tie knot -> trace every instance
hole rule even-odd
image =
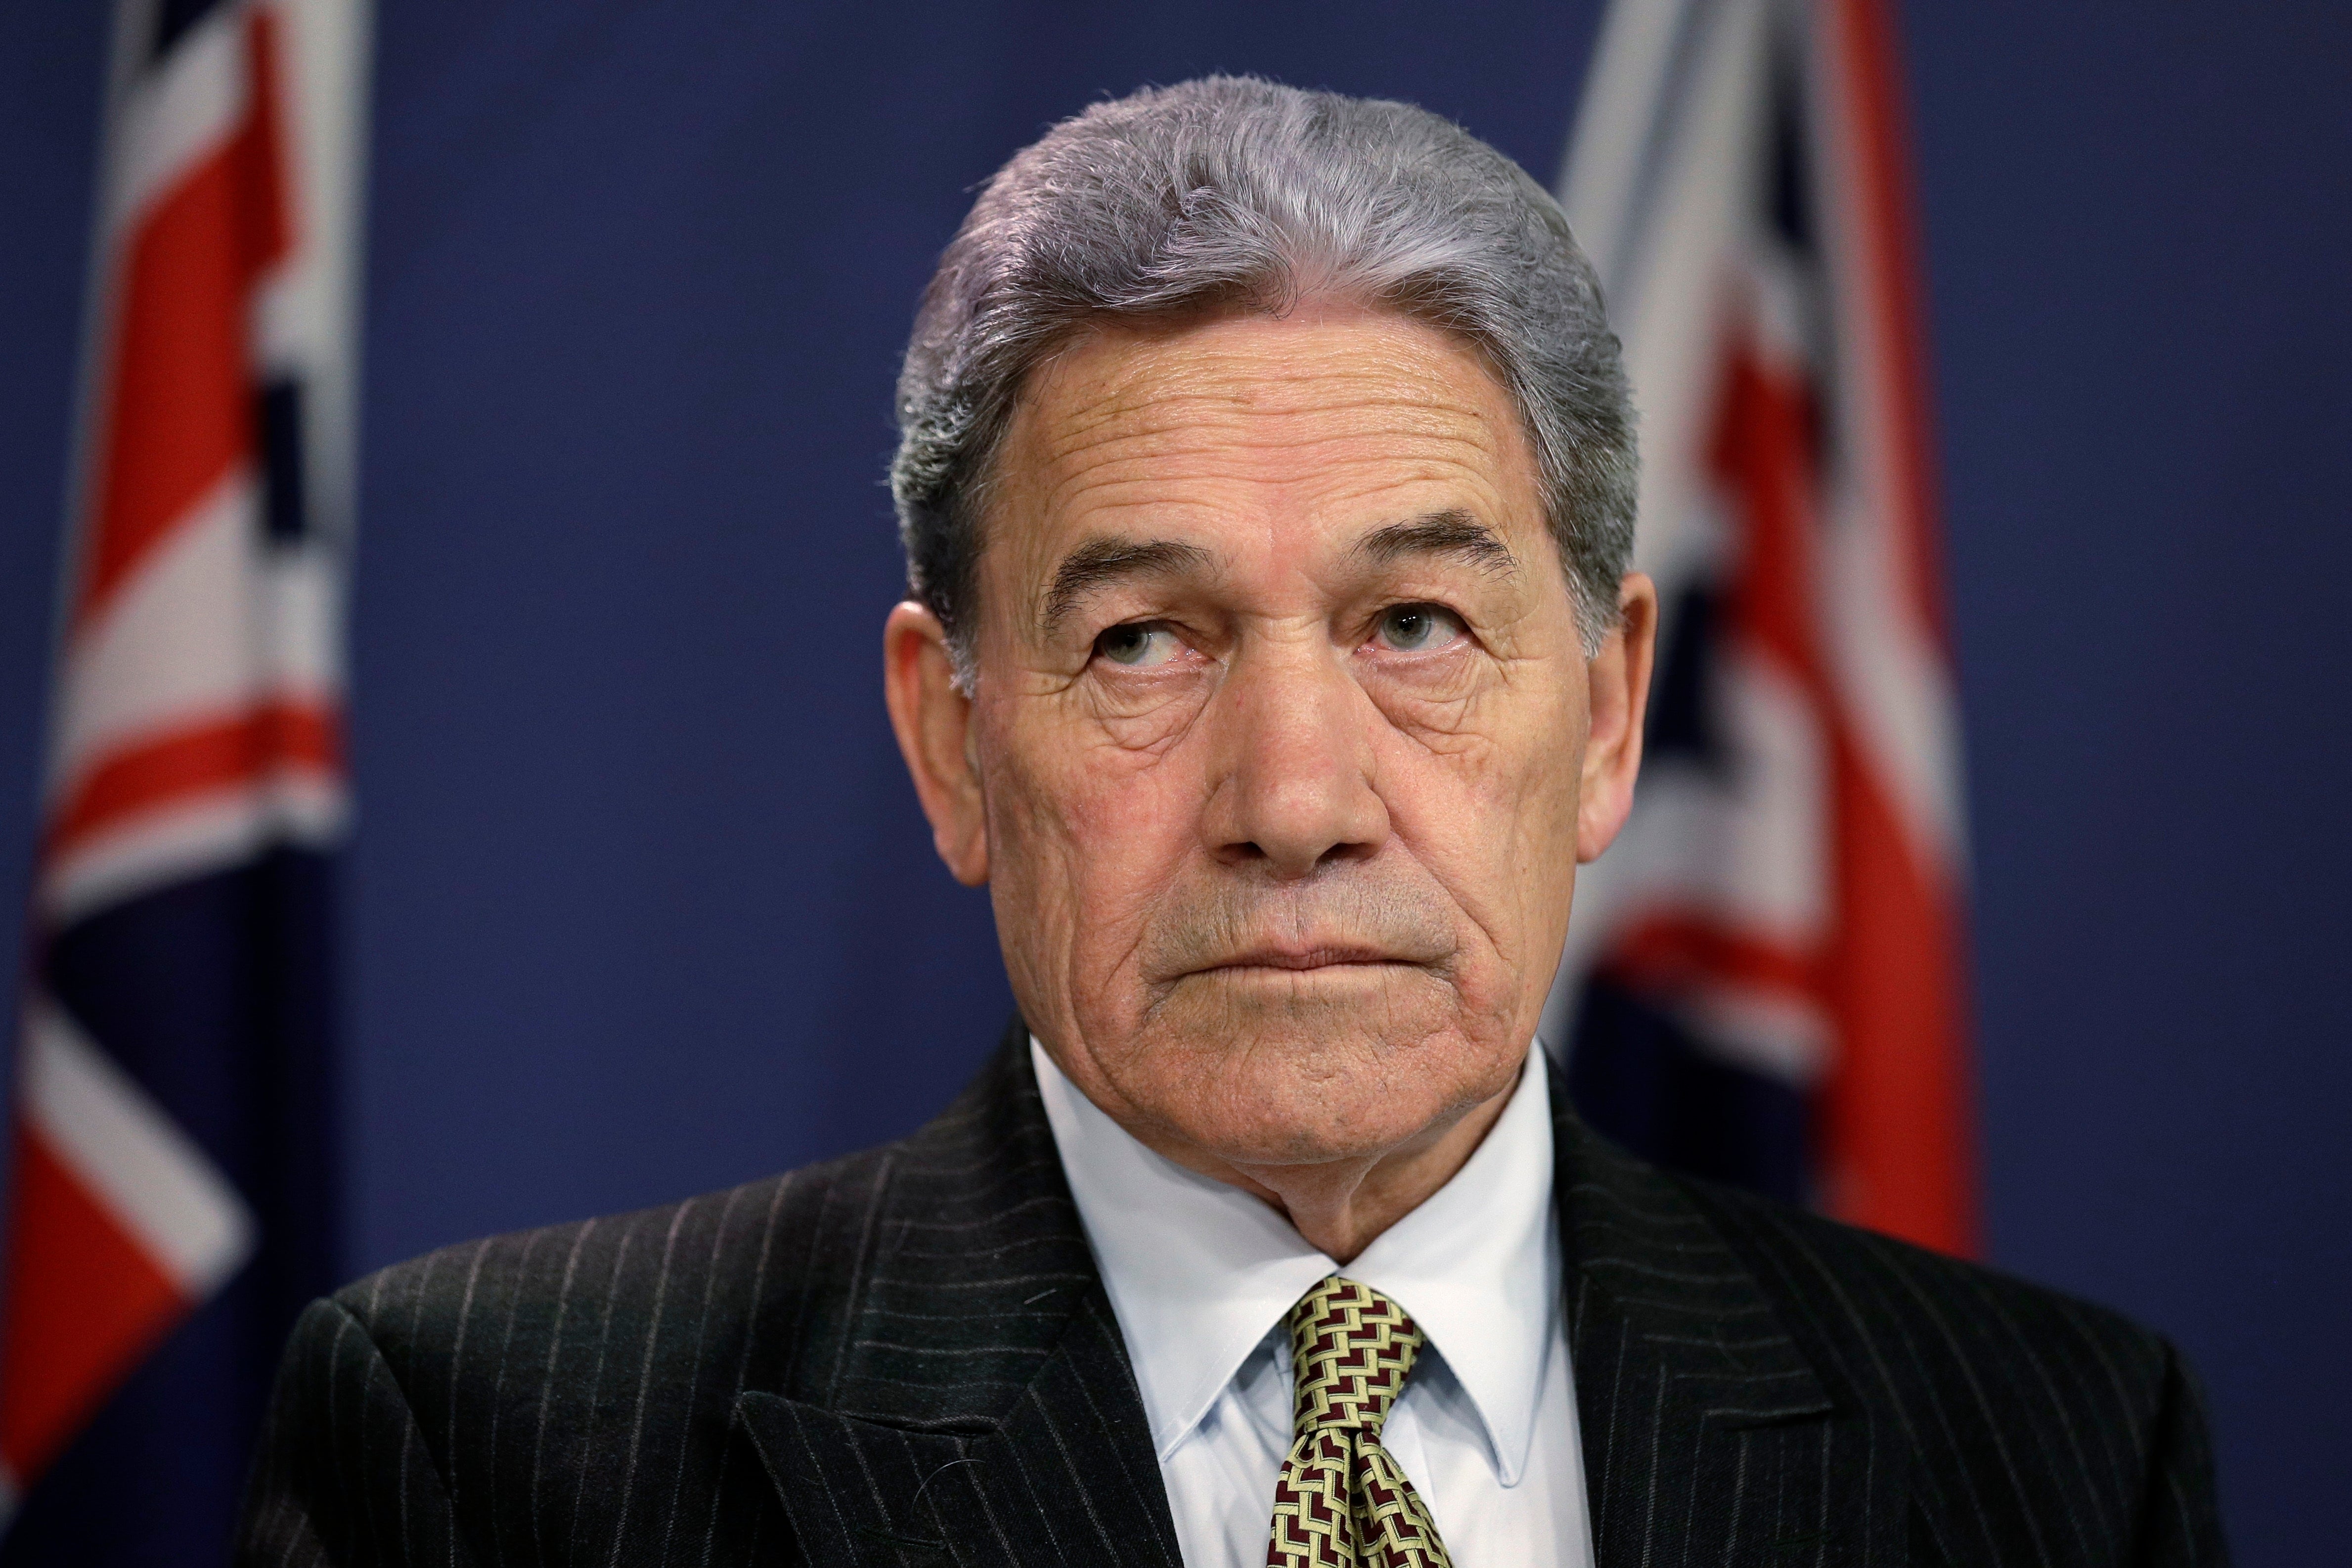
[[[1361,1427],[1376,1438],[1425,1341],[1423,1333],[1396,1302],[1360,1282],[1334,1275],[1325,1278],[1289,1310],[1295,1385],[1294,1432],[1301,1434],[1322,1427]]]

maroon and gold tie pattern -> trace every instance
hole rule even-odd
[[[1381,1441],[1382,1426],[1425,1341],[1420,1330],[1394,1301],[1360,1283],[1334,1275],[1322,1280],[1289,1311],[1295,1384],[1294,1442],[1276,1481],[1267,1568],[1451,1568],[1450,1560],[1423,1500]]]

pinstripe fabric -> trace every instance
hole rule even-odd
[[[702,1565],[1176,1564],[1179,1553],[1131,1370],[1059,1168],[1017,1024],[992,1065],[942,1119],[899,1144],[673,1206],[471,1243],[394,1267],[311,1307],[292,1336],[249,1492],[237,1562],[258,1565]],[[1558,1129],[1575,1373],[1601,1568],[1707,1563],[2166,1564],[2221,1562],[2199,1406],[2184,1369],[2162,1342],[2098,1310],[1757,1201],[1678,1183],[1608,1148],[1560,1110]]]
[[[1908,1563],[1971,1568],[2224,1563],[2200,1398],[2186,1368],[2168,1343],[2116,1315],[1977,1268],[1728,1189],[1676,1178],[1632,1159],[1580,1125],[1555,1089],[1559,1183],[1570,1280],[1570,1342],[1600,1568]]]

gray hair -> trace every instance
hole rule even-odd
[[[1636,497],[1635,436],[1617,341],[1607,328],[1597,281],[1552,197],[1507,158],[1452,123],[1412,105],[1301,90],[1252,78],[1213,77],[1099,103],[1054,127],[991,179],[947,249],[919,308],[896,395],[902,440],[890,473],[912,591],[940,620],[965,689],[972,674],[973,595],[992,463],[1029,373],[1094,323],[1173,321],[1220,309],[1282,314],[1304,299],[1341,298],[1391,310],[1458,335],[1480,350],[1523,416],[1588,656],[1615,623],[1618,584],[1630,562]]]

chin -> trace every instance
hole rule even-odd
[[[1372,1155],[1391,1150],[1501,1091],[1512,1081],[1527,1042],[1507,1040],[1507,1026],[1470,1026],[1451,988],[1408,966],[1348,965],[1328,972],[1223,971],[1214,982],[1169,998],[1143,1028],[1124,1089],[1131,1100],[1199,1146],[1242,1164],[1314,1163]]]

